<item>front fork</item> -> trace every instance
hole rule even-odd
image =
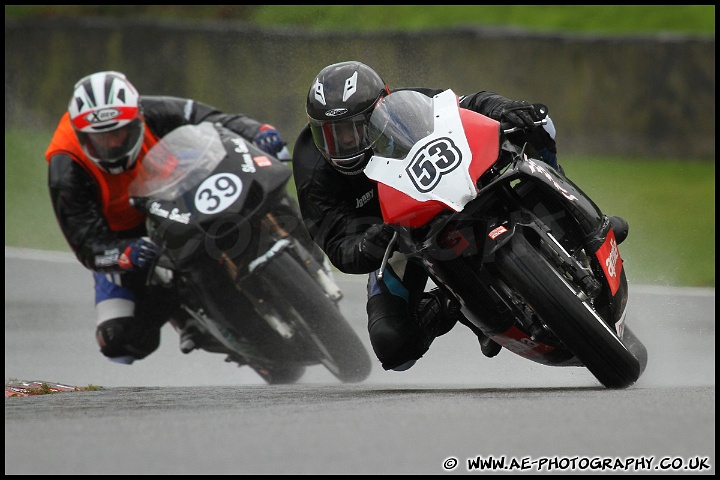
[[[336,305],[343,298],[343,293],[334,280],[329,267],[321,263],[302,244],[298,239],[290,234],[281,224],[273,213],[268,213],[261,221],[261,231],[268,232],[271,238],[276,239],[266,252],[248,263],[247,267],[242,269],[228,256],[223,253],[223,261],[230,276],[235,282],[237,289],[242,279],[249,275],[256,269],[262,268],[265,263],[272,260],[273,256],[281,251],[286,251],[306,269],[322,288],[326,294]]]
[[[326,258],[321,263],[311,252],[308,248],[312,248],[322,255],[322,253],[318,246],[313,244],[306,248],[298,238],[290,235],[277,220],[273,213],[269,213],[263,220],[263,225],[267,228],[276,233],[279,238],[291,240],[290,251],[291,255],[303,266],[323,289],[328,297],[336,304],[342,299],[343,293],[332,277],[332,273]],[[312,242],[308,234],[306,236],[305,242]],[[297,228],[303,228],[301,224]]]

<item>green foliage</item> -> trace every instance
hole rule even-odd
[[[300,27],[314,30],[350,32],[355,31],[414,30],[469,26],[514,27],[540,31],[559,31],[600,34],[634,34],[667,32],[715,36],[715,5],[709,5],[487,5],[432,5],[419,7],[415,5],[219,5],[11,5],[5,5],[5,18],[44,18],[78,16],[106,16],[184,20],[189,21],[215,20],[240,21],[263,27]]]
[[[631,282],[662,285],[679,285],[700,287],[715,286],[715,162],[695,162],[683,160],[668,160],[625,158],[572,158],[562,162],[567,175],[597,202],[605,213],[622,216],[630,223],[630,235],[620,248]]]
[[[574,5],[570,6],[552,5],[486,5],[454,6],[434,5],[419,7],[415,5],[335,5],[330,7],[322,5],[296,6],[263,6],[254,12],[253,20],[260,25],[269,26],[284,25],[331,31],[415,30],[459,26],[515,27],[541,31],[559,31],[606,34],[629,33],[633,34],[663,31],[669,32],[714,35],[715,26],[714,5],[673,6],[611,5]]]
[[[5,130],[5,245],[65,251],[69,249],[57,225],[50,201],[47,183],[47,164],[44,154],[52,136],[52,132],[40,132],[21,130]]]
[[[114,16],[189,21],[239,21],[263,27],[302,28],[327,31],[366,32],[385,30],[414,30],[456,27],[507,27],[543,31],[601,34],[679,33],[715,37],[715,5],[570,5],[473,5],[467,6],[361,5],[254,5],[248,6],[226,5],[132,5],[5,5],[6,20],[16,18],[46,18],[76,16]],[[625,217],[630,222],[630,235],[621,248],[630,281],[644,284],[715,286],[715,250],[714,163],[677,160],[598,158],[567,158],[560,159],[570,178],[588,192],[605,212]],[[65,251],[69,250],[54,218],[47,190],[47,165],[43,156],[52,132],[6,130],[5,156],[6,160],[6,245]]]

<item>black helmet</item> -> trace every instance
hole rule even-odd
[[[306,105],[306,109],[315,145],[332,166],[343,174],[352,175],[360,173],[372,155],[367,127],[369,118],[380,99],[390,92],[388,87],[377,73],[365,64],[355,61],[348,61],[334,64],[326,67],[319,72],[308,94]]]

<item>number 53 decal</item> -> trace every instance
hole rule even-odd
[[[439,183],[442,176],[452,171],[460,165],[461,156],[459,150],[450,138],[443,137],[434,140],[419,150],[411,161],[406,170],[415,186],[419,192],[425,193],[431,190]]]

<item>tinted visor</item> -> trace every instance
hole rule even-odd
[[[345,119],[332,121],[321,121],[310,119],[310,126],[314,140],[316,146],[326,158],[331,159],[340,165],[343,159],[353,160],[371,146],[367,128],[369,117],[371,112],[369,111]]]
[[[136,119],[124,126],[116,129],[100,132],[78,132],[78,137],[82,147],[89,156],[99,162],[112,163],[125,159],[142,140],[143,131],[141,119]]]

